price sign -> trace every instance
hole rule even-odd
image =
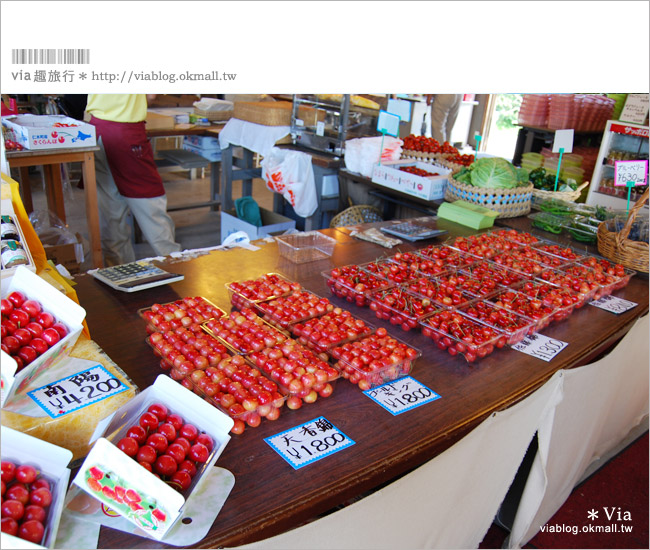
[[[430,389],[411,377],[407,376],[398,380],[393,381],[372,389],[364,391],[364,394],[376,402],[392,414],[397,415],[438,399],[441,397]]]
[[[573,145],[574,137],[574,129],[566,129],[564,130],[556,130],[553,143],[552,150],[553,153],[561,152],[562,149],[564,153],[571,153]]]
[[[597,300],[590,302],[590,304],[606,311],[617,314],[623,313],[637,306],[639,304],[610,295],[607,295]]]
[[[382,134],[386,134],[395,137],[397,137],[399,133],[400,116],[393,114],[381,109],[378,118],[377,127],[377,131]]]
[[[633,182],[634,186],[641,186],[647,184],[648,170],[648,160],[626,160],[621,161],[615,161],[615,177],[614,186],[627,186],[629,182]]]
[[[125,391],[128,388],[101,365],[97,365],[87,370],[82,371],[28,392],[29,397],[52,418],[60,417]]]
[[[315,419],[265,439],[270,446],[295,469],[298,469],[355,444],[356,443],[339,430],[323,417],[319,417]]]
[[[324,136],[325,130],[325,123],[322,121],[318,121],[316,125],[316,135],[320,136]]]
[[[549,362],[568,345],[566,342],[550,338],[537,333],[525,337],[522,341],[510,347],[532,356],[543,360]]]
[[[409,122],[411,113],[411,102],[399,99],[388,99],[387,110],[390,114],[393,114],[399,116],[401,122]]]

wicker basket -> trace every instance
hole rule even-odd
[[[213,111],[207,111],[194,108],[194,114],[199,116],[205,118],[210,121],[226,121],[233,117],[233,110]]]
[[[498,218],[509,218],[524,215],[530,212],[533,187],[531,183],[525,187],[519,187],[511,189],[483,188],[476,187],[459,182],[454,179],[456,172],[449,177],[445,193],[445,199],[449,202],[462,200],[485,207],[498,213]]]
[[[534,209],[539,204],[550,199],[562,200],[568,202],[575,202],[580,196],[582,190],[589,185],[588,181],[582,184],[574,191],[549,191],[537,189],[533,189],[532,205]]]
[[[619,233],[608,230],[606,221],[600,224],[597,231],[598,247],[600,254],[612,261],[620,264],[628,268],[645,273],[649,273],[649,246],[647,242],[632,241],[627,238],[638,212],[648,200],[649,192],[649,188],[646,189],[642,195],[630,210],[627,220],[623,228]]]
[[[358,224],[384,221],[378,208],[370,205],[356,205],[350,207],[336,215],[331,221],[330,228],[341,227]]]

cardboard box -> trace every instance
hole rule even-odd
[[[443,199],[451,170],[439,165],[420,162],[399,160],[382,163],[374,166],[372,176],[372,182],[426,200]],[[399,170],[403,166],[413,166],[431,172],[437,172],[440,176],[424,177]]]
[[[147,130],[161,130],[174,129],[176,124],[176,120],[174,116],[170,116],[157,113],[150,110],[147,113],[147,117],[145,122],[145,126]]]
[[[30,150],[39,150],[88,147],[96,146],[95,126],[72,118],[61,115],[41,115],[23,114],[14,116],[2,117],[2,123],[13,136],[13,140]],[[66,124],[71,126],[56,126]]]
[[[23,292],[30,298],[40,302],[44,311],[51,313],[56,319],[66,325],[68,329],[68,334],[43,354],[15,374],[8,375],[3,357],[1,369],[2,379],[2,403],[12,395],[27,386],[30,382],[63,357],[68,355],[82,331],[82,323],[85,316],[85,310],[71,299],[53,287],[43,279],[23,266],[19,266],[7,284],[3,284],[1,295],[3,299],[15,290]]]
[[[2,449],[2,461],[8,460],[13,462],[17,465],[24,464],[35,466],[42,477],[51,482],[52,502],[49,507],[47,524],[45,526],[45,538],[42,545],[35,544],[3,532],[0,536],[0,546],[4,549],[14,548],[18,549],[35,548],[53,548],[55,542],[68,485],[70,471],[67,467],[72,457],[72,453],[68,450],[25,434],[2,425],[1,429]]]
[[[223,242],[227,236],[238,231],[244,231],[249,237],[251,241],[273,234],[278,234],[290,229],[295,229],[296,221],[284,216],[268,210],[260,208],[262,223],[262,227],[257,227],[245,221],[238,218],[234,210],[229,213],[225,212],[221,212],[221,242]]]
[[[72,275],[80,272],[81,265],[84,260],[84,253],[83,249],[82,238],[80,234],[75,233],[78,242],[58,245],[49,245],[43,242],[43,245],[47,258],[52,261],[55,265],[60,264],[64,266]]]
[[[84,461],[72,482],[157,540],[164,540],[164,536],[181,516],[186,502],[193,492],[199,492],[203,482],[230,440],[229,432],[235,423],[232,419],[180,384],[165,375],[159,375],[154,383],[117,411]],[[136,461],[117,448],[116,443],[125,436],[129,427],[137,424],[140,417],[154,402],[164,404],[171,413],[179,414],[185,422],[195,425],[199,431],[207,433],[214,440],[214,447],[208,460],[197,473],[190,488],[182,494],[141,466]],[[99,489],[98,484],[108,486],[111,490]],[[115,489],[119,484],[122,495]]]

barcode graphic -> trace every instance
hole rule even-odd
[[[90,49],[12,49],[12,64],[25,64],[29,65],[38,64],[89,64]]]

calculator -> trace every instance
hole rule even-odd
[[[132,292],[183,280],[184,275],[169,272],[164,270],[150,262],[145,260],[142,260],[111,267],[97,269],[92,274],[95,278],[113,288],[125,292]]]
[[[410,241],[414,241],[428,239],[447,233],[447,230],[436,229],[417,224],[408,221],[385,227],[380,227],[381,231],[385,232]]]

